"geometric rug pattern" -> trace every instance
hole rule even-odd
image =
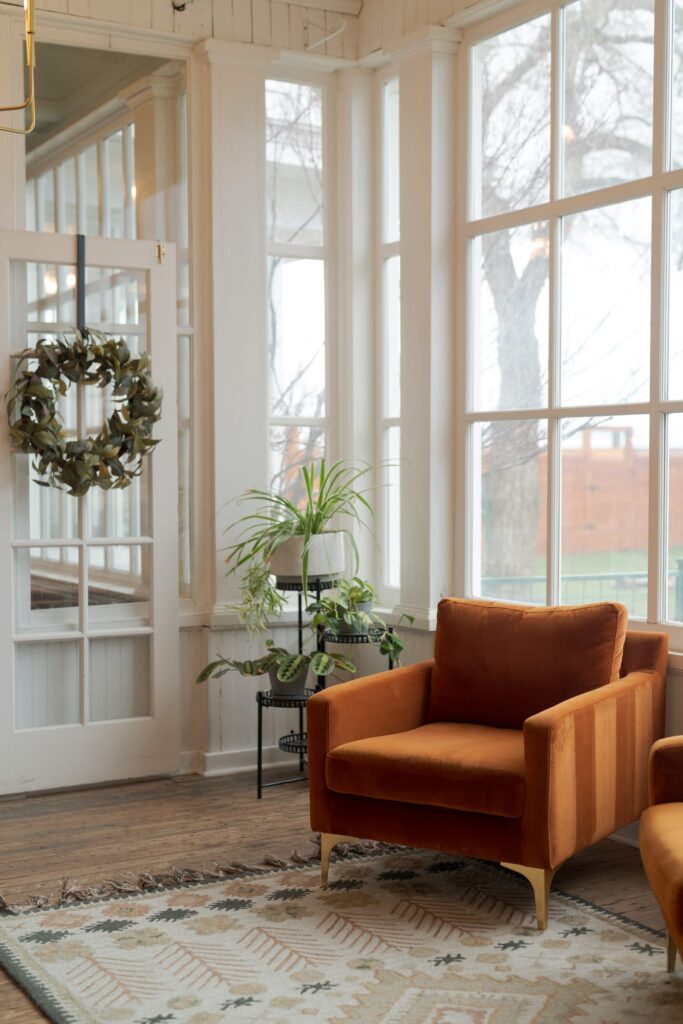
[[[227,1022],[357,1024],[615,1024],[683,1020],[683,975],[666,975],[663,936],[554,890],[547,932],[536,931],[530,887],[524,880],[488,863],[407,849],[339,860],[331,865],[329,889],[319,890],[319,865],[293,866],[237,877],[0,916],[0,963],[56,1024],[223,1024]]]

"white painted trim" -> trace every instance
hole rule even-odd
[[[173,59],[185,59],[190,55],[195,41],[192,37],[172,32],[167,33],[138,26],[131,26],[68,14],[39,10],[36,17],[36,25],[40,42],[107,50]]]
[[[385,47],[384,53],[390,59],[397,62],[426,53],[433,54],[438,53],[455,54],[462,39],[462,31],[458,29],[447,28],[437,25],[429,25],[405,36],[396,42],[392,42]]]
[[[191,752],[190,759],[196,766],[197,773],[207,778],[257,771],[257,747],[234,750],[209,752],[199,751]],[[292,759],[290,755],[281,751],[277,745],[263,746],[262,752],[264,768],[276,766],[298,768],[298,760]],[[301,781],[305,786],[306,772],[303,772]]]

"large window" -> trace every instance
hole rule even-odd
[[[577,603],[608,598],[625,602],[632,616],[683,623],[683,344],[683,233],[683,121],[683,2],[579,0],[569,4],[551,4],[545,14],[535,7],[521,24],[505,16],[468,36],[470,172],[466,228],[468,319],[468,394],[463,426],[468,442],[467,519],[469,557],[467,589],[475,595],[537,603]]]
[[[401,309],[400,286],[401,269],[400,236],[399,83],[398,76],[380,80],[380,119],[381,123],[379,249],[379,353],[377,406],[379,413],[379,462],[383,467],[383,485],[378,517],[380,530],[382,559],[380,574],[383,595],[388,603],[397,596],[400,585],[400,501],[401,401],[400,375],[401,359]]]
[[[299,477],[298,466],[325,455],[328,413],[326,379],[327,373],[326,340],[327,333],[324,192],[324,141],[323,90],[322,86],[277,80],[266,81],[267,252],[268,256],[267,287],[270,424],[270,474],[272,482],[291,498],[298,498]]]

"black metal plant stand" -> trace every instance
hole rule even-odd
[[[323,688],[325,684],[324,677],[319,677],[315,689],[306,689],[302,695],[289,697],[274,695],[271,690],[258,692],[256,696],[258,721],[257,754],[257,798],[261,800],[263,789],[297,782],[308,781],[305,772],[305,756],[307,748],[307,735],[304,728],[304,709],[309,696]],[[299,754],[299,774],[290,778],[263,783],[262,730],[262,716],[264,708],[297,708],[299,712],[299,733],[291,732],[280,738],[278,745],[282,751]],[[303,590],[301,582],[291,582],[279,581],[275,584],[278,590],[297,593],[298,629],[298,651],[303,654],[304,614]],[[338,580],[323,580],[316,578],[309,582],[318,602],[322,592],[335,586]],[[317,639],[317,648],[320,652],[325,650],[325,638],[320,632]]]
[[[258,721],[257,776],[257,798],[261,800],[263,789],[308,780],[304,774],[307,749],[307,733],[304,729],[304,712],[308,698],[325,687],[325,677],[318,677],[316,688],[306,689],[302,695],[289,697],[274,695],[271,690],[257,692],[256,696]],[[299,732],[290,731],[278,740],[279,750],[299,755],[299,774],[285,779],[263,783],[262,745],[262,718],[263,708],[297,708],[299,712]],[[373,628],[366,633],[337,632],[318,630],[317,651],[324,651],[328,642],[340,644],[375,644],[383,633],[383,629]],[[300,582],[283,582],[275,583],[278,590],[297,593],[298,627],[298,651],[303,654],[303,590]],[[316,594],[316,601],[320,601],[321,591],[334,588],[339,580],[321,580],[317,578],[311,581],[311,590]],[[394,668],[394,658],[388,655],[388,666],[390,670]],[[389,627],[389,632],[393,632],[393,627]]]

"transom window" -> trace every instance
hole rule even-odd
[[[467,442],[468,591],[474,595],[536,603],[577,603],[608,598],[624,602],[634,617],[683,623],[683,236],[683,1],[579,2],[530,8],[527,20],[507,15],[468,32],[470,173],[466,227],[468,319],[468,391],[463,426]]]

